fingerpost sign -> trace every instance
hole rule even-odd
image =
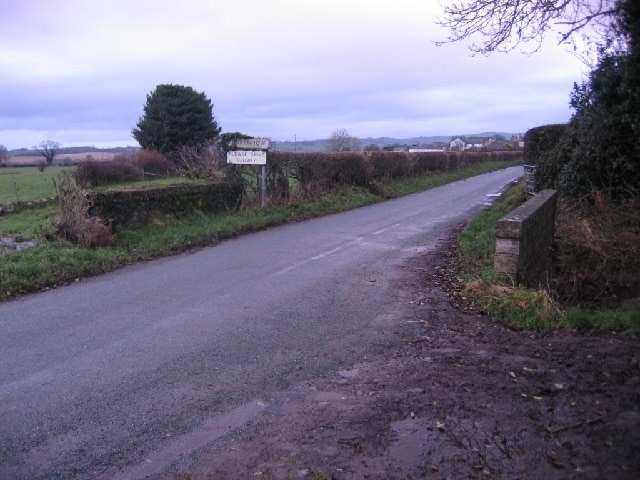
[[[227,152],[227,162],[232,164],[247,165],[262,165],[261,191],[261,206],[265,208],[266,202],[266,174],[267,152],[270,143],[269,139],[261,138],[251,138],[249,139],[236,139],[233,144],[234,149]]]

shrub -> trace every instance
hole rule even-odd
[[[572,145],[570,163],[562,173],[560,185],[562,193],[574,196],[588,195],[592,197],[596,190],[617,201],[639,195],[640,175],[640,147],[637,140],[640,133],[640,72],[637,65],[640,58],[640,41],[634,46],[635,54],[608,53],[601,56],[596,67],[590,72],[588,80],[579,85],[575,85],[571,97],[571,106],[576,110],[570,122],[569,133]],[[636,31],[640,31],[640,17],[636,13],[634,19]],[[628,7],[632,2],[621,2]]]
[[[373,178],[373,171],[368,156],[358,152],[342,152],[331,154],[326,165],[330,166],[330,177],[333,183],[340,185],[365,186],[369,184]]]
[[[429,152],[417,153],[415,154],[416,164],[416,173],[424,173],[436,171],[442,171],[449,170],[449,159],[457,156],[460,152],[455,152]]]
[[[143,170],[143,175],[158,176],[164,176],[166,177],[178,175],[178,170],[173,162],[168,159],[161,153],[153,150],[140,150],[134,154],[132,158],[128,160],[133,166]]]
[[[224,152],[213,145],[209,145],[209,147],[195,146],[184,146],[179,149],[177,153],[178,162],[181,166],[183,174],[189,178],[210,180],[220,176],[222,167],[225,163]]]
[[[559,203],[556,227],[556,258],[555,287],[558,298],[567,305],[581,305],[587,307],[613,307],[623,300],[640,296],[640,202],[636,199],[630,199],[616,205],[601,192],[596,192],[594,204],[586,200],[576,201],[565,199]]]
[[[373,177],[377,179],[386,178],[405,178],[415,175],[416,167],[416,156],[410,154],[405,152],[395,152],[378,151],[367,153],[371,165]]]
[[[94,248],[113,244],[115,239],[108,226],[104,224],[99,217],[88,215],[91,204],[88,196],[89,192],[79,188],[71,173],[64,172],[57,189],[60,207],[56,225],[56,233],[57,237],[67,240],[83,248]]]
[[[143,177],[143,171],[141,167],[135,165],[126,158],[123,154],[110,161],[94,161],[89,157],[83,162],[79,164],[74,174],[75,180],[80,187],[85,188],[89,188],[112,183],[120,182],[141,180]]]
[[[296,153],[292,158],[291,175],[302,184],[316,183],[328,186],[335,185],[350,185],[365,186],[373,179],[373,170],[366,154],[355,152],[317,153]]]
[[[562,137],[566,132],[567,128],[567,124],[552,124],[536,127],[531,129],[526,132],[524,138],[525,144],[523,152],[524,161],[528,164],[537,164],[540,157],[545,155],[549,152],[554,150]]]
[[[272,153],[269,153],[267,165],[267,192],[269,193],[270,201],[273,203],[280,203],[289,199],[290,197],[289,170],[290,156],[282,156],[276,160],[273,157]]]
[[[566,136],[568,129],[567,124],[554,124],[532,128],[526,132],[524,137],[525,145],[523,153],[525,164],[532,165],[536,165],[535,181],[537,190],[548,188],[557,188],[558,184],[559,176],[564,166],[570,159],[570,153],[567,147],[568,138]]]

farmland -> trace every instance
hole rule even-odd
[[[0,204],[8,203],[27,202],[56,196],[54,180],[59,174],[65,170],[74,167],[61,167],[55,166],[44,169],[41,173],[37,167],[6,167],[0,169]]]
[[[99,161],[103,161],[112,160],[117,153],[111,152],[99,152],[60,153],[56,155],[54,161],[57,164],[73,163],[84,160],[89,156],[94,160]],[[37,165],[43,163],[43,157],[39,155],[19,155],[19,156],[10,156],[7,163],[9,165],[17,165],[21,166],[26,165]]]

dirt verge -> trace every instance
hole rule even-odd
[[[261,417],[202,454],[194,465],[189,458],[165,478],[198,479],[423,479],[640,479],[640,394],[639,339],[611,333],[556,332],[543,335],[508,330],[495,324],[491,319],[458,309],[446,287],[451,276],[451,253],[456,231],[439,251],[414,258],[406,265],[398,286],[403,307],[396,321],[397,341],[352,367],[329,378],[301,384],[270,401]]]

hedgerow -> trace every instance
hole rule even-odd
[[[510,160],[521,156],[520,152],[503,151],[505,152],[433,152],[419,153],[397,152],[315,152],[311,153],[269,152],[270,172],[288,171],[291,178],[295,179],[302,188],[319,187],[329,189],[335,186],[367,186],[378,180],[412,177],[435,171],[451,171],[466,166],[488,161]]]

